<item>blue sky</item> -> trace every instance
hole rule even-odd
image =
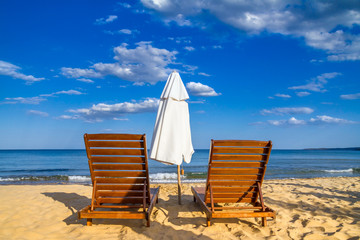
[[[360,146],[360,5],[358,1],[273,1],[181,1],[159,0],[123,1],[36,1],[3,0],[0,4],[0,149],[83,148],[82,134],[103,132],[116,133],[146,133],[150,142],[155,122],[158,100],[169,74],[175,69],[179,72],[190,96],[189,105],[193,143],[195,148],[209,148],[210,139],[249,139],[272,140],[275,148],[288,149],[315,147],[345,147]]]

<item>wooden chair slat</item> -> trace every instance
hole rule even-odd
[[[239,168],[259,168],[263,166],[264,164],[265,163],[261,161],[255,162],[249,162],[231,161],[214,161],[211,163],[211,167],[214,168],[230,167]]]
[[[97,190],[143,190],[143,184],[138,185],[130,184],[98,184],[97,186]]]
[[[128,155],[139,155],[143,156],[144,154],[144,149],[89,149],[90,156],[91,155]]]
[[[228,175],[245,174],[259,174],[263,171],[262,170],[261,168],[211,168],[211,174],[224,175]]]
[[[254,198],[254,192],[239,192],[233,193],[235,192],[230,193],[226,193],[222,192],[218,193],[219,192],[213,192],[213,197],[216,198]]]
[[[96,156],[90,156],[90,161],[94,163],[96,162],[113,163],[145,163],[145,157],[141,157],[127,156],[118,157],[102,156],[104,157]]]
[[[94,140],[143,140],[144,136],[145,135],[135,134],[86,134],[89,141]]]
[[[216,203],[251,203],[255,201],[255,198],[213,198],[213,202]],[[206,198],[206,203],[210,203],[210,198]]]
[[[215,154],[212,156],[212,160],[238,160],[255,161],[259,161],[266,160],[266,156],[260,155],[242,155],[236,154],[238,155],[232,154],[234,155],[226,154]]]
[[[269,141],[265,141],[247,140],[213,140],[214,144],[214,146],[233,146],[258,147],[269,147]]]
[[[115,183],[120,184],[118,183],[133,184],[142,184],[143,186],[144,180],[143,178],[125,178],[107,177],[97,177],[94,179],[98,182],[96,183]]]
[[[96,170],[146,170],[145,166],[146,165],[142,163],[140,164],[101,164],[95,163],[97,164],[92,164],[93,169]]]
[[[131,197],[127,198],[98,198],[97,201],[99,204],[104,203],[121,204],[138,204],[143,203],[143,198],[141,197]]]
[[[267,153],[269,149],[265,148],[247,148],[229,147],[214,147],[213,152],[214,154],[225,153],[234,153],[251,154],[265,154]]]
[[[140,189],[140,191],[133,191],[135,190],[127,191],[123,191],[105,190],[100,190],[96,191],[96,197],[142,197],[143,193]]]
[[[258,180],[259,178],[259,176],[257,175],[218,175],[212,174],[210,180]]]
[[[144,171],[119,171],[113,170],[115,171],[94,171],[93,174],[96,177],[130,177],[141,178],[145,178],[146,176],[146,172]]]
[[[94,147],[105,147],[110,148],[108,147],[121,148],[144,148],[144,143],[139,141],[89,141],[88,143],[89,147],[93,148]]]
[[[246,192],[256,191],[256,187],[257,188],[254,184],[254,186],[246,187],[213,187],[213,191],[216,192]]]
[[[243,187],[244,186],[252,186],[256,184],[258,182],[256,181],[231,181],[229,180],[225,181],[221,181],[209,180],[213,186],[239,186]]]

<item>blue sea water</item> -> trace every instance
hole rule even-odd
[[[70,183],[89,184],[90,182],[88,163],[85,150],[0,150],[0,184],[27,184],[50,183]],[[360,151],[350,150],[273,150],[268,165],[265,179],[307,178],[326,177],[341,177],[360,176]],[[182,178],[182,182],[203,182],[206,178],[208,158],[208,150],[197,149],[194,154],[190,164],[183,163],[185,174]],[[177,181],[177,171],[176,166],[170,166],[149,159],[149,164],[150,178],[152,183],[168,183]]]

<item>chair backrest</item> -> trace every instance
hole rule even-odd
[[[94,188],[93,196],[96,200],[97,204],[106,203],[143,203],[144,193],[146,194],[146,202],[150,204],[150,193],[148,167],[147,156],[146,139],[146,135],[122,134],[85,134],[84,138],[92,181]]]
[[[213,203],[234,203],[238,202],[255,203],[259,195],[259,191],[258,186],[262,185],[263,180],[272,147],[271,141],[235,140],[211,140],[211,144],[209,160],[208,174],[204,201],[207,203],[211,203],[210,197],[212,193]]]

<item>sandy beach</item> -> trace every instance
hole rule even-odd
[[[0,239],[354,239],[359,239],[360,233],[360,177],[350,178],[327,178],[283,180],[265,180],[263,189],[266,204],[277,211],[277,219],[268,221],[268,227],[260,227],[261,219],[214,219],[212,226],[206,227],[205,215],[200,210],[199,206],[193,202],[190,187],[202,184],[183,184],[183,205],[179,206],[177,202],[177,188],[175,184],[160,184],[161,188],[159,202],[154,209],[150,228],[145,227],[145,220],[121,220],[95,219],[91,227],[86,226],[86,220],[77,220],[77,211],[90,203],[92,186],[76,185],[0,185]]]

